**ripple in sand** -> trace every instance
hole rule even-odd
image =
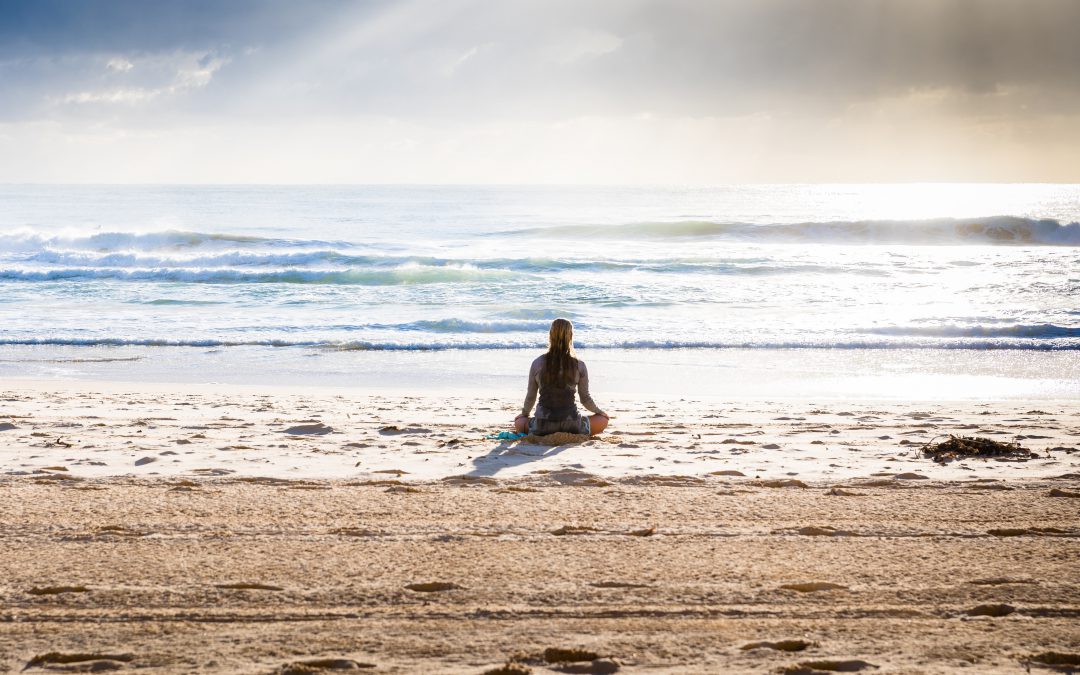
[[[592,474],[574,469],[566,469],[551,472],[544,474],[545,479],[562,485],[569,486],[606,487],[611,485],[611,483]]]
[[[147,535],[147,532],[136,530],[120,525],[106,525],[98,528],[95,534],[99,536],[143,537]]]
[[[772,531],[775,534],[795,534],[805,536],[854,536],[852,532],[843,530],[839,530],[829,526],[806,526],[799,528],[787,528]]]
[[[746,651],[756,649],[770,649],[780,651],[795,652],[802,651],[817,644],[808,641],[799,639],[800,640],[783,640],[774,642],[768,641],[755,642],[744,645],[739,649]]]
[[[51,652],[35,656],[27,663],[23,670],[34,668],[88,672],[123,669],[136,658],[130,654],[86,653],[72,653]]]
[[[1049,496],[1054,497],[1080,498],[1080,493],[1075,492],[1071,492],[1064,490],[1056,488],[1052,488],[1049,493]]]
[[[634,476],[626,478],[619,482],[628,485],[663,486],[666,487],[697,487],[707,485],[707,481],[699,477],[682,475],[646,475],[642,476]]]
[[[519,663],[513,662],[509,662],[501,666],[484,671],[483,675],[528,675],[533,672],[529,666]]]
[[[379,433],[382,435],[393,435],[419,433],[432,433],[431,429],[419,427],[410,427],[400,428],[394,425],[388,425],[379,429]]]
[[[424,491],[418,488],[406,485],[395,485],[387,488],[384,492],[388,493],[405,494],[410,494],[423,493]]]
[[[993,578],[978,579],[968,582],[974,585],[995,585],[1018,584],[1038,584],[1037,581],[1029,579],[1017,579],[1002,577]]]
[[[321,423],[298,425],[286,429],[281,432],[290,435],[325,435],[333,432],[334,428]]]
[[[964,612],[969,616],[979,616],[1000,617],[1009,615],[1016,611],[1015,607],[1005,604],[982,604]]]
[[[861,493],[857,492],[834,487],[827,491],[826,494],[832,496],[866,496],[865,493]]]
[[[841,585],[828,582],[808,582],[806,583],[785,584],[780,587],[782,589],[791,590],[804,593],[832,590],[843,590],[848,587]]]
[[[359,662],[350,659],[338,658],[324,658],[293,662],[285,665],[274,671],[275,675],[302,675],[322,672],[328,670],[349,670],[372,669],[378,667],[374,664]]]
[[[584,526],[577,526],[565,525],[555,530],[550,533],[556,536],[577,535],[589,534],[599,532],[595,528]]]
[[[425,593],[440,592],[463,589],[464,587],[454,583],[446,582],[427,582],[425,583],[415,583],[406,585],[405,588],[412,591]]]
[[[228,590],[254,590],[277,591],[283,591],[285,588],[260,583],[248,582],[238,582],[240,583],[219,584],[215,585],[216,588]]]
[[[450,476],[442,479],[442,482],[452,485],[466,486],[481,485],[498,485],[498,481],[493,478],[481,476],[457,475],[459,476]]]
[[[1033,527],[1029,528],[997,528],[988,530],[987,534],[994,536],[1001,537],[1032,536],[1044,536],[1065,535],[1070,533],[1066,530],[1053,527]]]
[[[544,661],[551,663],[567,663],[593,661],[602,657],[598,653],[585,650],[572,648],[548,648],[544,650],[543,657]]]
[[[877,669],[879,666],[860,660],[824,660],[818,661],[803,662],[795,665],[786,667],[780,671],[783,675],[813,675],[817,673],[846,672],[856,672],[868,669]]]
[[[611,589],[625,589],[646,588],[650,587],[646,584],[642,584],[611,581],[592,582],[589,585],[596,588]]]
[[[55,595],[69,593],[84,593],[89,592],[89,589],[83,586],[50,586],[46,587],[34,587],[27,591],[28,594],[41,596],[48,595]]]
[[[586,675],[610,675],[619,671],[621,667],[619,663],[612,659],[608,658],[594,659],[591,663],[578,663],[562,665],[558,670],[559,672]]]
[[[1027,663],[1053,669],[1063,672],[1074,672],[1080,670],[1080,654],[1076,654],[1055,652],[1045,652],[1039,654],[1030,656],[1022,660]]]
[[[775,488],[788,488],[792,487],[799,488],[808,488],[807,484],[800,480],[794,479],[778,479],[776,480],[765,480],[755,481],[753,484],[760,487]]]

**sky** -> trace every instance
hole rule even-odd
[[[1080,0],[1055,0],[339,0],[0,0],[0,182],[113,183],[437,183],[692,184],[781,182],[1080,182]]]

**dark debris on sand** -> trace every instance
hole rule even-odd
[[[943,464],[956,459],[975,458],[997,458],[1002,457],[1022,459],[1037,458],[1037,454],[1016,443],[1006,443],[983,437],[966,437],[950,435],[947,440],[936,443],[932,441],[923,446],[921,450],[924,455],[932,458],[935,462]]]

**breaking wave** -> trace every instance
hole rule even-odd
[[[607,226],[566,226],[531,228],[500,233],[504,235],[527,237],[563,237],[609,239],[712,239],[768,243],[846,244],[960,245],[969,244],[1057,246],[1080,246],[1080,223],[1065,224],[1053,219],[1033,219],[1011,216],[992,216],[983,218],[942,218],[922,220],[873,220],[761,224],[705,221],[649,222]]]
[[[960,326],[950,325],[919,327],[877,327],[858,331],[878,335],[906,337],[974,338],[1010,338],[1043,339],[1080,338],[1080,328],[1060,326],[1052,324],[1035,324],[1033,325],[987,326]]]
[[[149,347],[181,347],[214,348],[246,347],[311,348],[345,351],[432,351],[544,349],[547,343],[535,340],[485,342],[463,341],[385,341],[252,339],[248,340],[124,338],[0,338],[0,346]],[[1034,350],[1039,351],[1080,351],[1080,341],[1049,342],[1037,340],[997,339],[940,341],[936,340],[876,340],[856,339],[842,342],[816,341],[695,341],[617,340],[575,343],[579,349],[670,350],[718,349],[838,349],[842,350],[869,349],[895,350],[902,349]]]
[[[481,282],[507,277],[514,273],[503,270],[484,270],[467,266],[433,266],[407,265],[390,269],[311,270],[297,269],[264,270],[159,268],[155,269],[82,268],[50,269],[46,270],[0,269],[0,281],[20,281],[31,282],[97,280],[171,282],[216,284],[321,284],[383,286],[392,285]]]

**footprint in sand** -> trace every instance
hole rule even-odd
[[[47,587],[34,587],[27,591],[28,594],[40,596],[66,594],[64,593],[84,593],[89,592],[89,589],[83,586],[49,586]]]
[[[1028,657],[1022,661],[1062,672],[1073,672],[1080,671],[1080,654],[1076,654],[1053,652],[1046,652]]]
[[[528,666],[517,662],[509,661],[506,664],[484,671],[482,675],[528,675],[532,673],[532,669]]]
[[[543,654],[544,661],[558,666],[558,671],[565,673],[576,673],[598,675],[607,675],[618,672],[622,666],[611,657],[602,657],[598,654],[590,651],[577,649],[547,648]]]
[[[1071,492],[1064,490],[1056,488],[1052,488],[1049,493],[1049,496],[1054,497],[1080,498],[1080,493],[1076,492]]]
[[[382,435],[393,435],[417,433],[431,433],[432,429],[417,427],[412,427],[400,428],[394,425],[388,425],[379,429],[379,433]]]
[[[312,424],[303,424],[290,427],[281,432],[290,435],[323,435],[331,433],[335,430],[331,427],[320,422]]]
[[[1016,611],[1015,607],[1005,604],[982,604],[964,612],[968,616],[977,616],[1000,617],[1009,615]]]
[[[136,658],[130,654],[86,653],[70,653],[50,652],[45,654],[35,656],[27,663],[23,670],[38,668],[49,670],[57,670],[83,672],[94,672],[110,670],[117,670],[125,668]]]
[[[775,488],[787,488],[791,487],[800,488],[808,488],[807,484],[800,480],[796,479],[777,479],[775,480],[763,480],[755,482],[754,484],[760,487]]]
[[[816,646],[816,643],[811,642],[799,639],[793,640],[783,640],[774,642],[768,641],[755,642],[744,645],[739,649],[746,651],[757,649],[768,649],[780,651],[793,652],[803,651],[810,647]]]
[[[374,664],[361,662],[350,659],[340,658],[323,658],[292,662],[281,667],[274,671],[274,675],[308,675],[327,670],[351,670],[372,669],[378,667]]]
[[[825,661],[816,661],[804,662],[784,668],[780,672],[784,675],[815,675],[819,673],[846,672],[856,672],[868,669],[877,669],[879,666],[860,660],[829,660]]]

